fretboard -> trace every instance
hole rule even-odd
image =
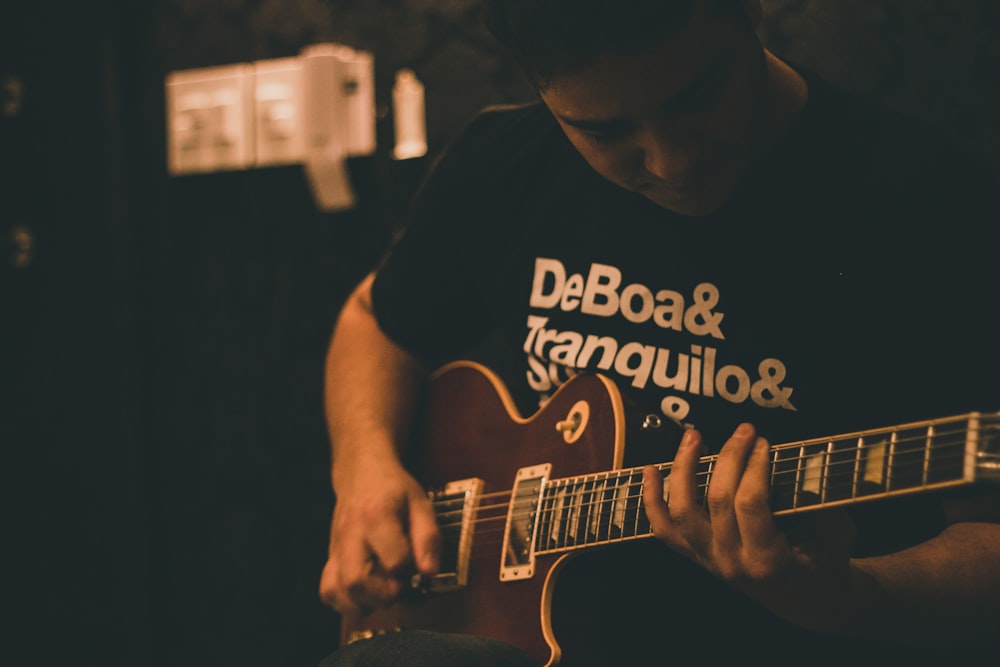
[[[771,498],[774,514],[783,514],[968,485],[981,481],[1000,481],[1000,413],[970,414],[772,446],[771,475]],[[542,488],[535,526],[535,554],[563,551],[649,536],[652,532],[643,507],[642,467],[546,481]],[[703,504],[717,458],[711,456],[701,459],[698,472],[700,500]],[[664,476],[664,497],[668,499],[671,463],[657,465]]]

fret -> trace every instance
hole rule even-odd
[[[671,479],[671,467],[667,466],[660,470],[663,477],[663,480],[661,492],[661,496],[665,502],[669,503]]]
[[[798,465],[797,448],[787,447],[775,447],[772,452],[772,502],[775,509],[779,510],[790,509],[794,507]]]
[[[539,508],[539,515],[537,525],[535,546],[536,550],[542,550],[548,547],[550,538],[552,510],[552,496],[551,487],[547,485],[542,491],[542,496]]]
[[[582,485],[578,482],[574,480],[567,487],[567,494],[569,498],[569,512],[565,527],[565,544],[568,546],[573,546],[577,544],[582,513]]]
[[[822,503],[829,463],[828,454],[831,445],[827,443],[815,443],[800,447],[800,468],[802,472],[801,483],[795,497],[795,508],[817,505]]]
[[[566,501],[564,507],[564,514],[562,522],[562,533],[560,541],[561,546],[568,547],[573,546],[573,532],[580,509],[577,504],[578,497],[575,489],[573,479],[563,485]]]
[[[623,490],[624,510],[621,535],[622,539],[632,536],[635,529],[637,508],[633,485],[634,477],[633,472],[630,470],[625,472],[623,479]]]
[[[588,538],[595,542],[601,542],[603,529],[607,523],[606,519],[608,515],[606,510],[607,490],[607,475],[601,475],[601,480],[595,480],[593,494],[591,500],[591,515],[588,527]]]
[[[577,538],[581,513],[581,487],[575,481],[567,485],[568,506],[569,510],[565,526],[564,544],[568,546],[574,546],[577,542]]]
[[[828,440],[822,455],[823,466],[819,471],[820,480],[819,491],[819,503],[829,502],[831,498],[840,492],[842,471],[838,468],[840,450],[837,450],[837,440]]]
[[[801,482],[800,492],[798,497],[800,504],[806,493],[815,497],[817,501],[822,497],[822,489],[824,474],[824,469],[826,465],[825,454],[825,450],[817,453],[802,454],[803,458],[803,472]]]
[[[588,527],[590,526],[591,518],[594,509],[593,496],[594,481],[592,477],[584,477],[579,489],[580,503],[580,515],[573,538],[574,544],[587,544]]]
[[[982,463],[984,472],[989,471],[992,475],[987,473],[983,476],[996,477],[1000,469],[1000,442],[997,437],[1000,432],[996,421],[987,417],[985,424],[981,423],[979,414],[969,416],[967,433],[964,445],[960,475],[964,479],[975,479],[977,466]]]
[[[583,483],[575,481],[570,486],[569,494],[572,498],[571,507],[570,518],[567,525],[567,544],[571,546],[579,544],[580,527],[583,520],[583,514],[584,510],[583,501]]]
[[[858,437],[856,440],[852,481],[851,498],[857,498],[859,493],[861,480],[862,470],[864,441],[864,437]]]
[[[857,496],[870,495],[874,493],[881,493],[885,486],[885,474],[887,458],[887,442],[883,440],[869,444],[862,436],[859,441],[864,459],[864,472],[861,487],[858,491]]]
[[[630,495],[635,501],[635,510],[631,524],[632,526],[629,536],[631,537],[640,534],[642,521],[645,517],[644,507],[642,505],[642,486],[641,479],[637,479],[637,477],[634,473],[629,476]]]
[[[618,531],[615,537],[619,538],[624,535],[624,528],[626,520],[627,506],[627,498],[628,488],[626,484],[622,484],[623,472],[617,472],[614,487],[614,499],[612,513],[612,527]]]
[[[891,455],[889,476],[887,490],[894,491],[920,487],[923,483],[924,459],[924,438],[922,432],[912,431],[895,431],[891,440]]]
[[[800,504],[801,489],[803,488],[804,476],[805,454],[805,446],[803,445],[798,448],[796,467],[796,471],[795,486],[792,501],[792,508],[797,508]]]
[[[580,513],[580,502],[579,487],[575,486],[568,486],[567,494],[569,498],[568,507],[568,515],[565,523],[564,544],[572,546],[576,541],[576,535]]]
[[[872,434],[867,437],[859,437],[862,472],[855,498],[864,498],[868,496],[880,495],[886,493],[890,463],[890,456],[892,448],[891,439],[877,434]]]
[[[601,512],[601,526],[599,533],[598,541],[609,541],[613,536],[615,516],[615,510],[617,503],[617,490],[616,477],[610,473],[605,475],[602,485],[602,493],[600,501],[602,505]]]
[[[599,543],[606,523],[607,514],[605,502],[606,498],[607,478],[605,474],[593,475],[590,492],[589,507],[589,517],[586,532],[586,542],[591,543]]]
[[[925,429],[912,429],[894,432],[895,439],[891,444],[892,457],[890,461],[889,483],[886,490],[897,491],[922,487],[926,485],[929,473],[929,462],[930,448],[936,437],[935,426],[931,425]]]
[[[698,482],[700,495],[699,500],[702,507],[707,507],[707,497],[708,487],[715,467],[716,457],[711,457],[707,459],[703,459],[698,468],[698,479],[703,481]]]
[[[921,480],[921,484],[924,485],[928,483],[930,476],[931,454],[934,441],[935,431],[933,425],[927,429],[927,434],[924,440],[923,458],[923,462]]]
[[[580,513],[579,522],[576,528],[576,532],[575,539],[578,544],[586,544],[588,540],[588,528],[591,522],[594,509],[593,496],[594,478],[591,476],[587,476],[580,485]]]
[[[641,473],[637,474],[634,470],[627,475],[626,529],[622,537],[631,537],[640,534],[640,528],[643,521],[647,521],[641,506]]]
[[[827,462],[821,502],[826,503],[850,499],[854,497],[856,476],[857,454],[854,440],[850,438],[830,440],[827,446],[826,458]]]
[[[554,486],[550,483],[545,486],[543,493],[541,507],[539,527],[536,540],[536,549],[548,548],[551,544],[552,538],[554,506]]]
[[[632,476],[635,480],[636,510],[636,514],[635,529],[632,536],[650,534],[652,531],[642,501],[642,497],[644,486],[641,470]]]
[[[552,503],[551,527],[549,535],[550,544],[555,548],[559,548],[563,546],[562,537],[565,520],[566,510],[566,496],[565,483],[561,482],[555,487]]]
[[[832,476],[834,472],[833,467],[834,462],[832,456],[834,449],[834,440],[827,441],[825,450],[821,457],[817,457],[821,461],[818,473],[820,479],[819,488],[819,502],[822,503],[827,501]]]
[[[614,532],[617,528],[616,524],[617,518],[617,508],[619,503],[618,496],[618,481],[621,475],[617,473],[609,473],[606,478],[602,512],[602,518],[604,521],[604,531],[603,536],[606,541],[614,538]]]
[[[552,529],[550,535],[550,541],[554,548],[560,548],[565,546],[565,535],[564,526],[566,522],[567,509],[565,481],[558,483],[556,488],[553,506]]]
[[[822,466],[818,472],[820,479],[818,498],[820,504],[828,502],[831,492],[831,488],[837,487],[839,483],[838,471],[836,467],[837,459],[835,458],[836,448],[834,440],[829,440],[826,444],[823,452],[821,456]]]
[[[895,482],[894,478],[897,449],[897,443],[898,435],[897,431],[893,431],[890,435],[888,443],[888,451],[885,468],[885,475],[884,488],[887,492],[893,490]]]
[[[960,425],[954,430],[937,429],[928,439],[926,484],[936,484],[953,480],[971,479],[974,475],[974,468],[966,468],[970,464],[974,464],[974,459],[978,444],[976,439],[980,436],[978,420],[970,419],[966,425]],[[961,427],[967,425],[967,429]]]

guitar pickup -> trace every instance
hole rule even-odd
[[[527,579],[533,577],[535,560],[534,547],[535,528],[544,484],[551,472],[551,464],[541,464],[519,469],[516,474],[513,492],[511,496],[505,531],[500,572],[501,581]]]
[[[467,584],[474,525],[478,499],[482,493],[483,481],[476,477],[447,483],[442,492],[429,495],[433,504],[442,538],[440,564],[439,572],[431,577],[414,576],[413,587],[429,592],[447,592],[464,588]]]

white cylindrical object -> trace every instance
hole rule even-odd
[[[400,160],[421,157],[427,153],[424,87],[410,68],[397,71],[392,95],[395,135],[395,144],[393,157]]]

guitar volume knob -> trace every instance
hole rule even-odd
[[[565,419],[557,422],[555,426],[556,430],[562,432],[564,441],[569,444],[576,442],[582,435],[588,423],[590,411],[589,405],[586,401],[580,400],[572,406]]]
[[[662,425],[662,419],[654,413],[650,413],[644,417],[641,427],[644,430],[654,430],[659,429]]]

